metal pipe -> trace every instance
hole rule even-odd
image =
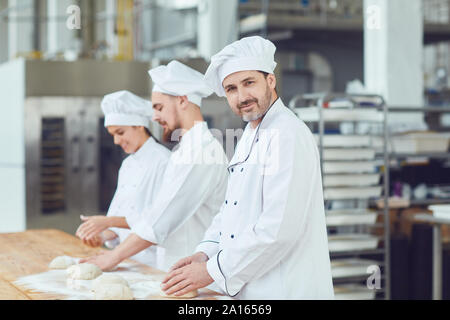
[[[384,224],[385,232],[384,236],[385,258],[385,264],[384,268],[385,274],[385,300],[390,300],[390,287],[391,289],[390,280],[390,230],[389,207],[389,182],[390,158],[388,153],[388,149],[387,145],[389,140],[388,125],[388,108],[387,104],[383,100],[383,113],[384,117],[383,121],[384,139],[383,149],[384,155],[384,162],[385,166],[384,171]]]
[[[35,0],[33,4],[33,41],[32,45],[33,51],[38,52],[40,51],[40,27],[39,18],[41,11],[41,7],[42,1],[40,0]]]
[[[142,50],[149,51],[154,51],[160,49],[169,47],[181,44],[181,43],[194,42],[196,38],[196,34],[194,33],[190,33],[188,34],[182,35],[167,39],[159,41],[149,45],[144,46]]]

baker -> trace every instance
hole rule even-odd
[[[153,114],[151,102],[128,91],[123,90],[106,95],[101,102],[101,108],[105,116],[105,127],[114,140],[115,144],[121,147],[128,156],[123,161],[118,174],[117,188],[108,210],[107,215],[81,216],[83,222],[75,234],[88,245],[95,247],[105,244],[108,248],[113,248],[128,237],[131,231],[128,222],[134,219],[142,219],[142,210],[153,203],[160,188],[166,166],[170,156],[170,151],[155,139],[150,130],[150,125]],[[157,254],[156,247],[151,247],[140,252],[131,258],[156,268]]]
[[[228,168],[229,174],[226,196],[220,212],[206,232],[204,239],[197,247],[194,254],[177,262],[163,281],[162,289],[168,294],[181,295],[189,291],[215,283],[225,293],[238,299],[334,299],[325,219],[319,155],[315,140],[308,127],[291,112],[277,95],[274,56],[276,49],[273,43],[260,37],[249,37],[230,44],[212,58],[205,78],[219,96],[225,96],[232,111],[248,123]]]
[[[157,121],[164,129],[164,140],[182,139],[172,153],[165,171],[158,195],[152,205],[143,210],[143,219],[129,221],[131,232],[127,239],[113,250],[81,261],[95,264],[103,270],[111,269],[122,261],[149,247],[157,245],[157,268],[166,270],[177,261],[193,251],[222,205],[226,190],[228,161],[222,146],[210,131],[201,114],[201,103],[203,98],[209,96],[213,92],[206,84],[202,74],[177,61],[172,61],[166,66],[160,66],[149,71],[153,84],[152,100],[154,113],[153,120]]]

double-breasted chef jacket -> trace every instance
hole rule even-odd
[[[278,99],[270,108],[257,128],[253,129],[249,123],[246,128],[228,168],[229,176],[226,195],[219,212],[206,232],[203,241],[196,247],[196,252],[203,252],[208,256],[207,271],[224,293],[239,299],[334,299],[325,218],[319,154],[316,143],[309,128]]]

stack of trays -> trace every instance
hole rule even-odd
[[[337,235],[332,235],[328,236],[328,244],[330,252],[344,252],[348,251],[369,250],[377,249],[379,240],[378,237],[368,234],[339,234]]]
[[[327,136],[323,138],[331,138],[331,140],[324,139],[326,145],[328,143],[334,146],[331,148],[324,148],[323,157],[324,157],[323,168],[323,174],[324,178],[323,183],[325,188],[324,193],[325,200],[365,199],[373,198],[377,198],[381,196],[382,188],[379,184],[380,176],[377,172],[377,164],[375,160],[375,150],[367,147],[362,148],[355,146],[368,143],[368,137],[362,136]],[[354,147],[349,149],[339,148],[334,145],[339,143],[344,144],[354,144]],[[333,141],[337,139],[340,141]]]

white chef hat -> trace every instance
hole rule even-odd
[[[140,97],[128,91],[124,90],[105,95],[101,103],[101,107],[105,117],[105,121],[104,123],[105,127],[114,125],[119,126],[143,126],[150,129],[150,122],[153,115],[153,111],[151,102]]]
[[[225,92],[222,83],[227,76],[235,72],[252,70],[261,71],[271,74],[273,74],[277,64],[274,59],[276,48],[272,42],[259,36],[254,36],[241,39],[227,46],[211,58],[211,63],[205,75],[205,80],[214,90],[218,96],[225,97]]]
[[[206,83],[202,74],[175,60],[170,62],[167,66],[159,66],[149,71],[150,76],[153,82],[153,92],[159,92],[174,96],[186,96],[190,102],[200,107],[202,99],[211,95],[213,91]]]

